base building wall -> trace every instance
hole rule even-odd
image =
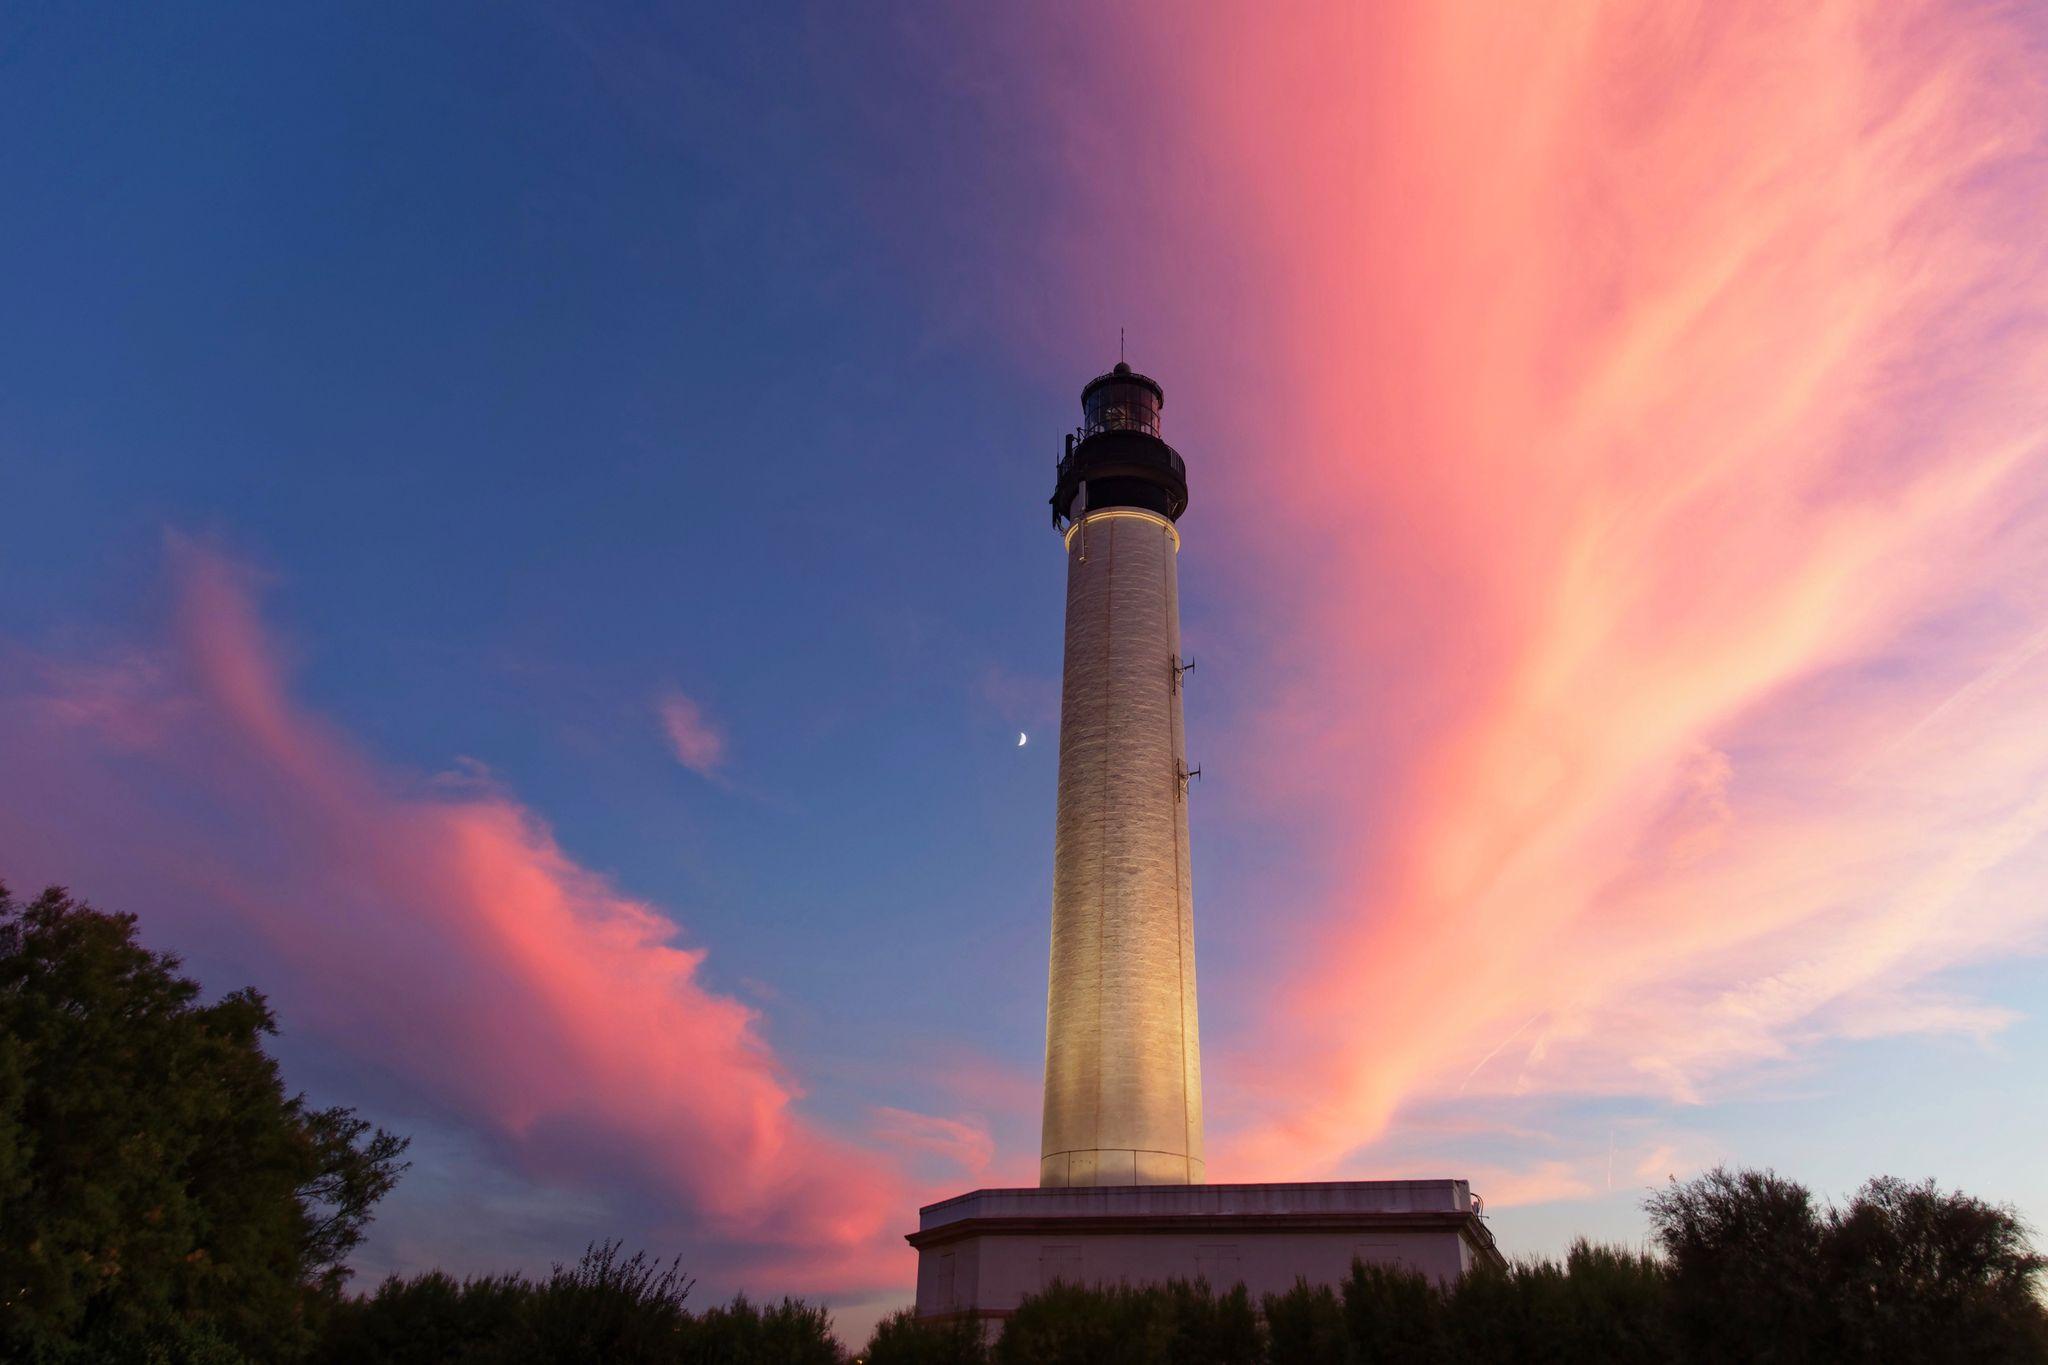
[[[1219,1290],[1243,1283],[1255,1302],[1264,1294],[1286,1292],[1298,1280],[1336,1286],[1348,1276],[1353,1262],[1405,1266],[1449,1284],[1477,1265],[1502,1261],[1465,1181],[1441,1180],[1246,1185],[1150,1186],[976,1191],[920,1210],[920,1229],[907,1239],[919,1250],[917,1310],[919,1317],[970,1315],[999,1325],[1027,1297],[1057,1282],[1099,1285],[1203,1278]]]

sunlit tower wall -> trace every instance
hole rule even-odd
[[[1122,362],[1082,390],[1083,426],[1067,440],[1052,501],[1055,526],[1063,532],[1068,568],[1040,1184],[1046,1187],[1201,1183],[1204,1179],[1203,1130],[1187,812],[1188,784],[1182,717],[1183,661],[1179,636],[1176,563],[1188,493],[1183,460],[1159,435],[1163,389]]]

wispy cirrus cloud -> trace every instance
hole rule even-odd
[[[1201,467],[1248,636],[1264,644],[1273,695],[1233,717],[1243,781],[1269,810],[1289,810],[1327,893],[1248,1039],[1213,1038],[1216,1176],[1293,1176],[1345,1167],[1416,1104],[1622,1094],[1690,1105],[1837,1040],[1916,1030],[1985,1036],[2009,1017],[1943,984],[1949,968],[2042,945],[2048,849],[2048,670],[2038,641],[2048,614],[2048,260],[2034,227],[2048,202],[2048,122],[2035,33],[1995,6],[1586,3],[1528,9],[1328,5],[1275,26],[1217,11],[1180,23],[1134,72],[1131,112],[1176,108],[1145,131],[1161,173],[1081,178],[1091,203],[1206,290],[1164,303],[1183,334],[1228,305],[1230,339],[1161,356],[1218,449]],[[1552,1170],[1554,1190],[1596,1183]]]

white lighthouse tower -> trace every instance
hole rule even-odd
[[[1160,436],[1161,385],[1121,363],[1082,389],[1083,425],[1066,439],[1051,506],[1067,555],[1065,638],[1041,1155],[1037,1187],[981,1188],[923,1207],[908,1242],[918,1250],[917,1315],[975,1319],[993,1334],[1025,1298],[1057,1284],[1141,1284],[1202,1278],[1221,1291],[1242,1283],[1255,1300],[1297,1284],[1340,1285],[1358,1261],[1404,1266],[1448,1283],[1478,1264],[1504,1265],[1467,1181],[1453,1179],[1234,1184],[1206,1181],[1182,709],[1185,672],[1178,627],[1178,521],[1189,501],[1184,461]]]
[[[1083,421],[1059,462],[1052,510],[1066,542],[1067,588],[1040,1184],[1046,1187],[1201,1183],[1205,1175],[1181,685],[1187,667],[1180,653],[1176,564],[1181,539],[1175,523],[1189,502],[1183,460],[1160,436],[1162,387],[1122,362],[1082,389]]]

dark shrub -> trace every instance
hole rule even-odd
[[[1351,1355],[1343,1305],[1331,1286],[1310,1286],[1304,1281],[1297,1281],[1295,1287],[1283,1294],[1265,1296],[1262,1305],[1269,1338],[1269,1359],[1308,1365],[1345,1365]]]
[[[830,1317],[825,1309],[787,1298],[772,1307],[759,1307],[740,1295],[727,1306],[707,1310],[687,1334],[692,1350],[676,1358],[711,1365],[839,1365],[845,1357],[830,1329]],[[635,1357],[604,1356],[600,1359],[639,1359]]]
[[[593,1244],[574,1267],[558,1266],[540,1283],[513,1274],[457,1281],[438,1270],[406,1280],[389,1278],[371,1295],[337,1302],[326,1319],[317,1358],[324,1365],[541,1365],[556,1362],[617,1362],[621,1365],[670,1365],[704,1358],[746,1360],[744,1355],[702,1357],[706,1341],[704,1325],[683,1308],[692,1283],[673,1264],[654,1263],[643,1252],[624,1257],[616,1243]]]
[[[1219,1296],[1200,1280],[1139,1287],[1122,1285],[1088,1288],[1057,1284],[1026,1299],[1006,1325],[994,1358],[1005,1365],[1249,1365],[1264,1358],[1257,1318],[1241,1285]]]
[[[1566,1353],[1576,1359],[1610,1361],[1618,1365],[1647,1365],[1678,1360],[1677,1344],[1670,1327],[1670,1288],[1664,1265],[1647,1253],[1594,1245],[1582,1240],[1575,1242],[1566,1259],[1564,1284],[1567,1329],[1559,1334]]]
[[[1410,1269],[1355,1262],[1343,1288],[1345,1319],[1356,1360],[1371,1365],[1394,1361],[1402,1365],[1436,1365],[1451,1358],[1446,1331],[1444,1297],[1432,1279]]]
[[[549,1278],[520,1298],[508,1296],[504,1305],[514,1309],[502,1347],[516,1361],[575,1361],[666,1362],[681,1359],[695,1327],[684,1306],[693,1283],[680,1272],[679,1262],[657,1263],[641,1252],[622,1258],[619,1244],[607,1242],[590,1247],[574,1268],[555,1264]]]
[[[964,1317],[927,1321],[916,1318],[913,1310],[905,1309],[881,1321],[862,1357],[868,1365],[986,1365],[990,1357],[980,1320]]]
[[[457,1280],[441,1271],[431,1271],[410,1279],[388,1278],[369,1296],[342,1299],[327,1315],[315,1359],[325,1365],[372,1362],[376,1365],[462,1365],[511,1359],[521,1336],[519,1324],[537,1290],[531,1282],[513,1275]]]
[[[1266,1358],[1258,1320],[1245,1288],[1241,1284],[1216,1294],[1204,1280],[1190,1282],[1174,1281],[1148,1292],[1153,1296],[1153,1312],[1166,1314],[1171,1325],[1165,1359],[1176,1365],[1251,1365]]]
[[[1666,1322],[1667,1309],[1663,1268],[1649,1256],[1593,1246],[1582,1241],[1574,1245],[1564,1265],[1548,1260],[1521,1261],[1505,1269],[1480,1268],[1469,1274],[1447,1297],[1446,1328],[1454,1359],[1499,1361],[1506,1365],[1541,1362],[1597,1361],[1623,1365],[1650,1365],[1675,1360]]]
[[[1164,1343],[1144,1340],[1144,1324],[1129,1303],[1131,1291],[1119,1288],[1100,1289],[1056,1283],[1025,1299],[1005,1326],[994,1356],[999,1365],[1110,1365],[1155,1360]]]

